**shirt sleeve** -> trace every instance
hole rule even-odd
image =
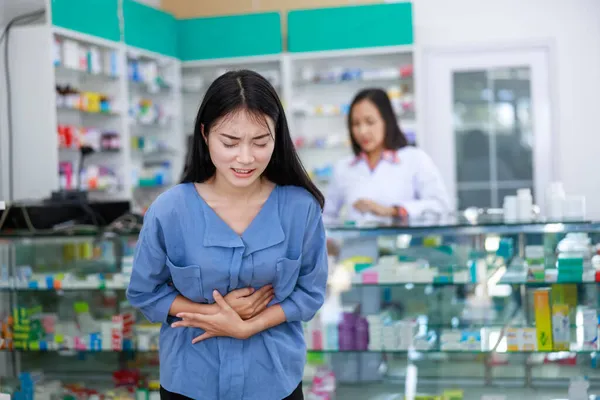
[[[325,204],[323,212],[323,216],[324,222],[330,224],[338,222],[340,211],[345,201],[344,193],[342,189],[341,180],[341,168],[337,165],[336,165],[328,185]]]
[[[433,212],[441,214],[445,214],[449,212],[451,207],[449,197],[441,175],[438,169],[431,158],[425,153],[420,151],[416,159],[415,168],[414,185],[416,189],[415,200],[407,201],[400,205],[406,210],[409,216],[414,217],[418,217],[427,212]]]
[[[132,276],[127,291],[127,297],[131,305],[140,310],[151,323],[167,322],[169,310],[178,293],[174,287],[168,284],[170,277],[170,273],[166,263],[166,252],[163,231],[152,207],[151,206],[144,218],[144,222],[138,240],[134,256]]]
[[[328,265],[325,230],[323,224],[320,206],[314,202],[309,213],[307,230],[304,239],[299,277],[295,287],[291,294],[284,300],[280,304],[286,316],[287,322],[298,321],[308,321],[312,319],[324,303],[328,273]]]

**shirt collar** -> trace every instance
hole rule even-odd
[[[283,242],[285,238],[279,214],[279,186],[275,186],[273,190],[259,212],[241,236],[230,228],[203,199],[201,199],[204,213],[205,223],[203,242],[204,246],[209,247],[217,247],[244,248],[244,255],[245,255],[274,246]]]
[[[381,156],[381,160],[388,162],[392,164],[398,164],[400,161],[398,156],[397,151],[387,149],[383,151]],[[355,166],[362,161],[368,162],[366,153],[362,152],[355,157],[351,163],[351,166]]]

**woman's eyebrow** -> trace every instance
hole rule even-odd
[[[226,138],[233,140],[241,140],[241,138],[237,136],[235,136],[228,134],[224,133],[220,133],[220,135]],[[272,136],[271,135],[270,133],[266,133],[252,138],[252,140],[256,140],[268,137]]]
[[[220,135],[229,139],[236,140],[240,140],[240,137],[235,136],[223,133],[220,133]]]

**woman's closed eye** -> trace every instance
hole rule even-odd
[[[223,142],[224,147],[229,148],[237,147],[238,143],[227,143]],[[268,140],[267,142],[253,143],[258,147],[265,148],[268,144]]]
[[[228,148],[232,148],[238,145],[238,143],[231,142],[227,143],[229,142],[222,142],[224,146],[224,147]]]

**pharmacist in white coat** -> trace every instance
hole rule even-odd
[[[361,223],[390,223],[396,220],[417,219],[426,217],[430,214],[444,217],[450,210],[450,200],[440,174],[433,161],[424,151],[409,145],[399,126],[389,98],[384,90],[378,89],[367,89],[358,93],[352,102],[348,118],[348,123],[354,156],[337,162],[327,193],[324,214],[324,221],[329,224],[350,221]]]

